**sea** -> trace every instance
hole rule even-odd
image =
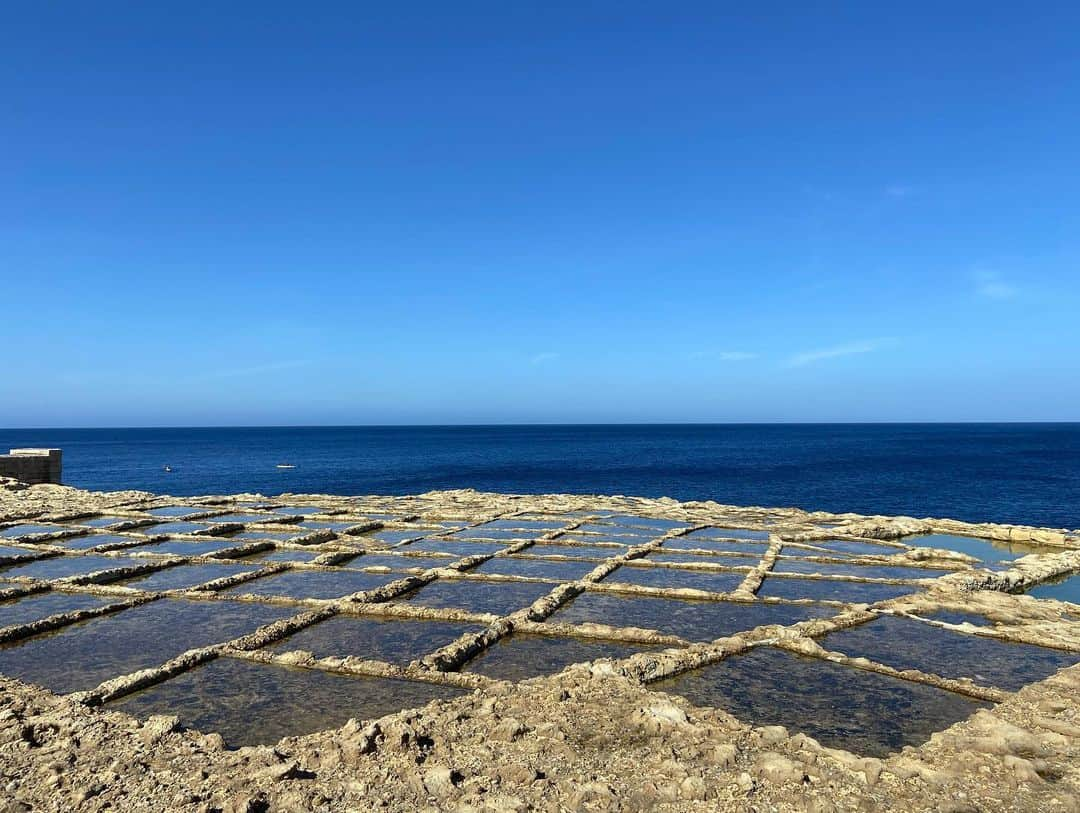
[[[622,494],[751,505],[939,517],[1080,529],[1080,423],[1008,424],[575,425],[94,429],[0,429],[0,449],[28,446],[62,447],[65,483],[93,490],[139,489],[179,496],[244,492],[408,495],[435,489],[467,488],[518,493]]]

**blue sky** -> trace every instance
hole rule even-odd
[[[0,426],[682,421],[1076,420],[1080,398],[1080,8],[1074,4],[940,3],[830,5],[674,3],[165,4],[108,3],[12,5],[0,29],[0,299],[4,307]]]

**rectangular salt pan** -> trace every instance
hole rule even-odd
[[[710,641],[767,624],[790,625],[807,619],[833,615],[835,610],[809,605],[768,604],[759,602],[701,601],[647,597],[633,598],[616,594],[589,591],[580,595],[549,617],[548,622],[570,624],[595,623],[618,627],[633,627],[648,629],[694,641]]]
[[[205,531],[211,527],[208,523],[181,522],[169,522],[167,523],[160,523],[131,529],[132,532],[141,534],[154,536],[166,534],[193,534],[197,532]]]
[[[758,592],[759,596],[793,600],[798,599],[829,600],[853,603],[874,603],[913,593],[921,589],[915,585],[898,585],[851,581],[835,579],[816,579],[792,577],[771,576],[766,578]]]
[[[1070,666],[1080,661],[1080,655],[1026,644],[1010,643],[987,637],[948,630],[913,620],[894,617],[882,617],[874,621],[827,635],[819,642],[827,649],[842,652],[852,657],[864,657],[900,670],[913,669],[950,678],[970,678],[976,683],[1014,692],[1028,683],[1044,679],[1063,667]]]
[[[213,539],[199,542],[180,540],[167,540],[163,542],[150,544],[129,549],[134,553],[147,553],[172,555],[189,557],[194,556],[199,556],[241,546],[245,542],[232,540]]]
[[[140,563],[128,557],[115,557],[90,554],[92,555],[65,555],[43,559],[25,564],[12,565],[0,568],[0,579],[24,577],[46,580],[51,580],[86,575],[95,572],[129,566]]]
[[[13,539],[25,536],[30,536],[53,533],[70,529],[57,525],[29,524],[22,524],[13,526],[0,530],[0,537],[4,538]]]
[[[145,591],[161,591],[179,589],[188,589],[212,581],[241,573],[251,572],[253,568],[227,564],[194,564],[169,567],[150,574],[129,579],[124,579],[113,584]]]
[[[575,581],[582,578],[596,567],[598,563],[587,561],[556,561],[508,556],[492,558],[470,572],[487,575],[493,574],[551,579],[563,581]]]
[[[19,599],[0,602],[0,628],[31,623],[53,615],[91,609],[103,606],[108,603],[107,599],[92,595],[49,591],[24,597]]]
[[[339,615],[306,628],[269,647],[280,651],[301,650],[312,652],[317,658],[351,656],[364,659],[383,661],[403,666],[414,660],[432,653],[469,632],[478,632],[484,629],[482,625],[434,620],[419,620],[376,617],[372,616],[358,617]]]
[[[258,627],[293,614],[295,609],[261,604],[214,601],[183,601],[159,600],[113,614],[92,619],[55,631],[0,647],[0,674],[41,685],[60,693],[91,689],[105,680],[161,664],[190,649],[227,641],[253,631]]]
[[[191,516],[213,510],[213,507],[171,506],[162,507],[151,509],[144,512],[156,517],[171,518],[181,518]]]
[[[488,613],[500,616],[528,607],[539,598],[546,595],[553,589],[553,585],[524,582],[486,582],[470,580],[445,580],[439,579],[422,588],[416,593],[409,597],[409,603],[438,608],[456,608],[478,613]]]
[[[842,748],[864,756],[883,757],[908,745],[919,746],[933,734],[990,705],[953,692],[761,646],[744,654],[733,656],[713,665],[653,684],[652,689],[681,695],[697,706],[720,707],[744,722],[756,725],[782,725],[794,732],[805,733],[829,747]]]
[[[467,664],[463,671],[474,672],[496,680],[518,681],[542,675],[554,674],[573,664],[591,661],[602,658],[624,659],[641,651],[658,648],[647,645],[585,638],[514,634],[500,640],[482,652]]]
[[[232,658],[220,658],[115,702],[109,706],[142,718],[154,714],[177,714],[185,726],[208,732],[219,732],[229,746],[270,745],[287,736],[296,736],[341,726],[350,718],[373,719],[405,709],[423,706],[434,700],[446,700],[464,693],[462,689],[443,685],[395,679],[347,676],[317,671],[250,662]]]
[[[626,553],[626,549],[621,547],[611,547],[587,545],[559,544],[533,544],[520,552],[538,556],[560,556],[574,558],[587,558],[603,560],[622,555]]]
[[[70,550],[83,550],[104,545],[127,543],[133,544],[142,541],[139,537],[126,536],[117,534],[89,534],[89,535],[73,537],[58,540],[54,543]]]
[[[1027,591],[1028,595],[1038,598],[1046,598],[1080,605],[1080,575],[1073,575],[1043,582]]]
[[[723,573],[662,567],[644,567],[622,566],[607,576],[603,582],[616,582],[656,588],[688,588],[717,593],[725,593],[737,589],[745,577],[746,573]]]
[[[403,577],[399,574],[381,574],[350,570],[294,570],[266,576],[230,588],[227,592],[267,596],[276,596],[300,599],[336,599],[359,592],[374,590]]]
[[[773,572],[830,575],[835,575],[858,578],[872,578],[911,580],[934,579],[953,571],[920,567],[898,566],[886,566],[843,564],[834,562],[821,562],[802,558],[792,559],[780,558],[774,565]]]

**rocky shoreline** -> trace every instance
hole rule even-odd
[[[1009,593],[1080,568],[1080,540],[1069,530],[971,524],[945,520],[845,515],[632,498],[439,492],[403,498],[349,498],[327,495],[167,497],[140,492],[92,493],[59,486],[23,486],[0,483],[0,531],[24,522],[63,529],[14,540],[34,561],[73,555],[64,540],[89,539],[79,519],[104,513],[129,522],[111,528],[132,538],[86,549],[116,559],[120,568],[58,579],[13,578],[0,583],[0,600],[67,591],[103,598],[103,607],[61,613],[0,629],[0,642],[12,645],[36,635],[167,598],[219,600],[290,608],[292,615],[253,631],[64,696],[8,678],[0,678],[0,810],[568,810],[1080,810],[1080,665],[1012,691],[980,680],[888,665],[831,648],[829,636],[884,618],[906,619],[949,634],[1039,646],[1080,656],[1080,609],[1068,603]],[[918,744],[879,757],[854,754],[779,725],[751,725],[718,708],[695,706],[679,695],[650,690],[651,685],[762,647],[961,696],[985,706]],[[274,745],[228,749],[220,734],[185,729],[174,715],[135,718],[112,708],[108,702],[222,657],[344,675],[413,680],[458,688],[459,696],[371,720],[351,720],[340,728],[281,740]],[[208,555],[233,562],[278,548],[313,551],[310,563],[271,564],[188,588],[146,592],[115,583],[200,560],[203,556],[119,559],[148,545],[154,507],[184,505],[208,526],[191,539],[227,539],[239,529],[213,518],[272,502],[317,509],[341,528],[296,531],[281,545],[248,540]],[[472,528],[514,517],[571,517],[570,531],[544,531],[527,540],[509,539],[500,551],[416,563],[373,588],[334,599],[274,597],[244,591],[281,572],[328,573],[365,545],[373,530],[402,531],[396,545],[407,546],[416,522]],[[560,608],[583,595],[728,602],[725,607],[815,607],[823,614],[786,624],[752,624],[734,634],[702,640],[690,630],[663,631],[608,620],[562,622]],[[406,664],[264,647],[333,617],[389,616],[466,622],[480,627]],[[596,660],[512,684],[459,668],[514,633],[626,642],[650,647],[625,658]],[[472,569],[496,557],[550,564],[575,560],[559,541],[605,511],[656,523],[654,535],[628,539],[576,580],[478,574]],[[838,555],[822,542],[883,543],[872,553],[849,557],[844,567],[876,568],[890,575],[843,579],[843,585],[894,586],[899,595],[872,603],[847,598],[786,599],[761,596],[763,582],[841,581],[827,572]],[[434,583],[536,586],[550,591],[509,614],[397,601]],[[1040,551],[992,569],[964,553],[905,544],[912,534],[950,534],[1033,545]],[[752,565],[718,564],[688,542],[700,528],[752,529],[763,552]],[[643,570],[726,576],[731,582],[722,595],[695,587],[651,586],[622,579]],[[979,613],[993,623],[982,629],[946,614]],[[675,541],[680,561],[678,568],[655,557]],[[805,562],[793,574],[773,571],[796,557]],[[895,578],[898,567],[914,578]]]

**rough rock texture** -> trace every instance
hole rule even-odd
[[[535,496],[445,492],[402,498],[244,495],[181,500],[136,492],[96,494],[60,486],[27,487],[0,481],[0,530],[20,522],[67,522],[72,530],[12,540],[32,559],[84,555],[63,546],[90,533],[77,519],[100,513],[127,519],[120,530],[133,536],[116,554],[135,552],[152,565],[109,569],[84,577],[0,582],[0,600],[79,589],[113,600],[92,624],[137,603],[177,594],[201,601],[220,601],[220,591],[279,573],[334,573],[358,554],[411,553],[414,539],[451,540],[456,527],[482,538],[484,521],[520,517],[520,524],[558,515],[567,526],[533,531],[496,553],[440,557],[418,551],[411,575],[336,599],[271,597],[232,591],[230,599],[295,606],[295,614],[242,637],[189,651],[157,667],[114,677],[90,691],[64,697],[0,676],[0,810],[291,810],[773,810],[1080,811],[1080,665],[1011,693],[990,685],[891,668],[830,652],[823,635],[892,614],[951,631],[1080,652],[1080,607],[1004,593],[1080,568],[1080,545],[1071,531],[960,523],[948,520],[856,516],[619,497]],[[775,725],[755,727],[717,709],[695,707],[680,697],[649,690],[650,683],[765,644],[997,703],[885,759],[824,747],[809,736]],[[372,720],[353,720],[337,730],[284,739],[274,745],[226,750],[220,734],[187,730],[170,714],[140,720],[100,703],[181,674],[222,656],[320,671],[440,682],[469,690],[464,695]],[[869,605],[845,599],[818,602],[829,614],[787,626],[763,625],[705,643],[612,618],[603,623],[563,623],[557,612],[578,594],[693,598],[736,606],[798,606],[807,602],[755,596],[789,548],[821,565],[818,581],[829,581],[829,567],[909,566],[930,581],[867,575],[844,583],[910,586],[910,594]],[[298,527],[299,516],[268,516],[259,526],[280,534],[272,541],[210,554],[220,561],[268,551],[315,548],[317,562],[264,563],[255,573],[212,580],[194,589],[141,592],[112,583],[128,574],[167,570],[204,557],[137,553],[149,540],[137,530],[155,521],[146,508],[190,504],[213,531],[192,534],[193,541],[211,539],[236,523],[213,523],[213,518],[267,504],[322,507],[319,519],[342,522],[341,531]],[[263,647],[339,615],[470,621],[484,626],[405,665]],[[618,661],[599,660],[514,684],[454,670],[515,632],[654,644],[657,648]],[[725,594],[683,587],[606,586],[603,581],[630,559],[659,571],[675,569],[646,558],[696,528],[756,531],[757,563],[738,571],[702,548],[687,573],[737,573],[736,586]],[[579,580],[484,578],[468,571],[491,557],[519,553],[527,561],[566,561],[535,555],[535,542],[580,542],[589,516],[630,515],[654,530],[613,549]],[[465,608],[426,607],[400,600],[416,589],[443,583],[549,586],[550,592],[502,615]],[[931,531],[1042,545],[1042,551],[994,572],[963,553],[909,548],[901,537]],[[12,643],[86,619],[87,611],[73,611],[0,631]],[[884,539],[881,552],[844,554],[816,543]],[[987,627],[926,618],[938,611],[982,614]],[[401,531],[401,538],[379,540],[378,530]],[[395,519],[366,519],[385,512]]]

